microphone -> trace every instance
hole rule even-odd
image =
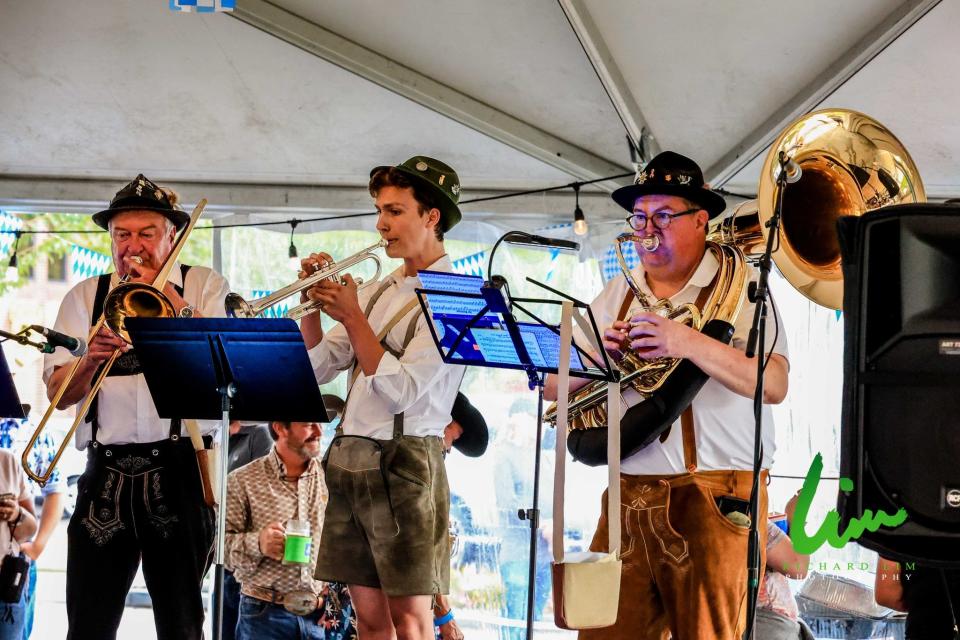
[[[578,251],[580,248],[580,243],[573,241],[550,238],[518,231],[514,231],[507,235],[504,239],[508,244],[537,247],[549,247],[571,251]]]
[[[87,345],[84,339],[73,337],[39,325],[30,325],[32,330],[41,334],[47,339],[48,344],[54,347],[61,347],[67,349],[74,357],[79,357],[85,354],[87,350]]]
[[[780,160],[781,171],[785,173],[785,181],[789,184],[793,184],[799,181],[802,176],[802,169],[798,163],[784,154],[782,154]]]

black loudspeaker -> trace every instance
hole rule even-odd
[[[858,542],[890,558],[946,567],[960,566],[960,206],[923,204],[888,207],[857,218],[842,218],[838,223],[844,278],[845,343],[841,451],[841,475],[854,481],[853,491],[839,493],[838,504],[842,533],[854,517],[862,521],[866,511],[893,514],[903,507],[908,519],[900,526],[863,532]]]

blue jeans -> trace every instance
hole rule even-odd
[[[31,561],[29,571],[28,583],[26,587],[26,601],[24,619],[23,640],[29,640],[32,631],[34,616],[37,575],[37,566],[35,561]]]
[[[318,623],[320,612],[316,611],[308,616],[299,616],[285,610],[282,606],[273,604],[241,594],[240,605],[240,615],[236,630],[236,640],[324,640],[324,630]]]
[[[504,607],[502,613],[503,617],[523,621],[523,625],[519,627],[501,627],[500,639],[505,640],[520,640],[526,638],[526,630],[525,626],[529,567],[528,562],[508,561],[501,565],[500,569],[504,592]],[[545,564],[538,562],[536,568],[536,590],[534,596],[534,620],[540,620],[550,593],[551,585],[551,573],[550,564]],[[538,560],[543,559],[538,554]]]
[[[234,576],[233,572],[225,569],[223,583],[222,640],[235,640],[236,636],[236,630],[239,614],[240,592],[240,586]]]
[[[22,590],[20,601],[17,603],[12,603],[0,602],[0,640],[23,640],[24,636],[25,618],[27,607],[27,587]]]

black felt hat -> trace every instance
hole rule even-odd
[[[466,456],[473,457],[478,457],[486,451],[489,440],[489,433],[487,425],[482,415],[470,402],[463,393],[458,392],[451,413],[452,419],[461,425],[463,431],[460,437],[453,442],[453,446]]]
[[[173,222],[179,232],[190,221],[190,215],[176,207],[170,201],[167,193],[140,173],[136,178],[116,193],[108,208],[93,214],[93,222],[104,229],[108,229],[109,220],[117,214],[125,211],[140,210],[154,211],[163,215]]]
[[[438,196],[438,207],[441,213],[440,224],[441,230],[446,232],[460,221],[462,216],[458,206],[461,189],[460,182],[457,174],[451,167],[440,161],[426,156],[415,156],[396,166],[378,166],[370,172],[371,177],[378,172],[392,168],[403,173],[414,181],[423,186]]]
[[[707,211],[710,219],[720,215],[726,207],[723,197],[704,186],[703,174],[699,166],[693,160],[674,152],[666,151],[657,155],[641,170],[637,173],[634,184],[622,187],[613,192],[612,197],[621,207],[631,212],[638,197],[646,195],[665,195],[682,197],[695,203]]]

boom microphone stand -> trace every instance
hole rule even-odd
[[[767,223],[768,231],[765,251],[759,262],[759,277],[756,285],[750,287],[749,296],[755,307],[753,323],[749,334],[746,355],[751,358],[757,355],[757,377],[754,398],[754,415],[755,419],[753,480],[750,501],[750,523],[748,548],[747,616],[744,640],[752,639],[756,612],[756,601],[759,585],[760,546],[759,541],[759,483],[763,453],[761,435],[765,360],[764,356],[769,274],[771,269],[771,257],[778,237],[781,219],[783,194],[787,184],[796,182],[801,176],[800,167],[781,150],[779,157],[779,173],[777,177],[777,194],[773,215]]]

